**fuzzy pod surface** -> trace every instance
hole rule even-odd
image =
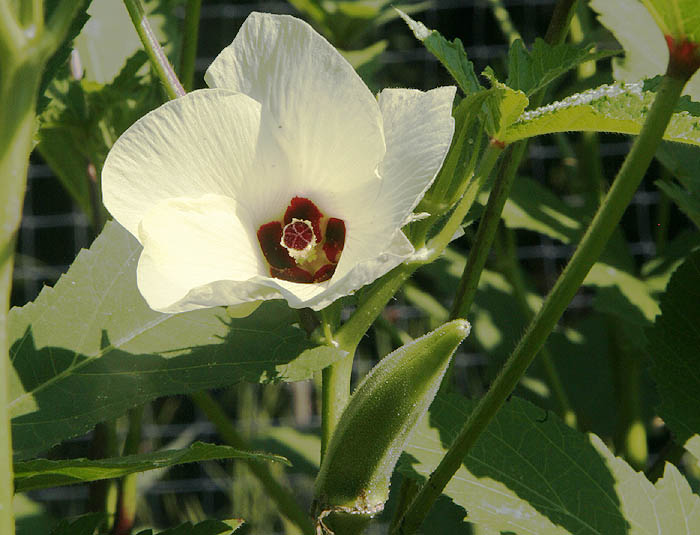
[[[343,525],[355,525],[381,511],[388,497],[390,480],[394,468],[411,432],[432,403],[451,358],[458,346],[470,332],[470,323],[462,319],[452,321],[390,353],[375,366],[355,390],[339,421],[321,465],[315,488],[314,513],[320,526],[326,527],[330,523],[336,533],[358,531],[339,529]]]

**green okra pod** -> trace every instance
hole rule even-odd
[[[382,510],[388,497],[390,480],[394,468],[410,434],[433,400],[449,362],[457,347],[469,333],[471,327],[467,321],[460,319],[448,323],[394,351],[377,364],[356,389],[342,415],[328,447],[316,481],[313,513],[316,519],[318,532],[342,534],[359,533],[370,518]]]

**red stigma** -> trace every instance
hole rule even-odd
[[[305,221],[295,220],[284,227],[283,241],[286,246],[291,249],[302,251],[314,240],[314,233],[310,225]]]
[[[275,278],[296,283],[318,283],[326,281],[333,277],[345,243],[346,229],[344,221],[337,218],[326,218],[311,200],[297,196],[292,198],[281,220],[271,221],[260,226],[257,235],[263,254],[269,266],[270,275]],[[321,232],[322,224],[325,232],[325,241]]]

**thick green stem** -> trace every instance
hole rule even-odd
[[[9,296],[11,287],[12,271],[12,256],[7,249],[2,251],[0,274],[0,299],[2,299],[0,317],[0,375],[2,398],[0,398],[0,533],[11,535],[15,534],[12,508],[13,482],[11,431],[8,400],[9,384],[9,370],[8,343],[6,331],[7,325],[7,310],[9,306]]]
[[[322,426],[321,459],[323,457],[332,437],[333,432],[350,397],[351,381],[354,354],[354,350],[345,357],[322,371]]]
[[[490,143],[479,162],[477,170],[465,189],[464,193],[449,217],[447,222],[434,238],[430,240],[428,244],[428,250],[429,256],[427,260],[429,262],[437,259],[453,238],[473,204],[486,181],[490,175],[499,157],[503,151],[502,147],[497,143]]]
[[[460,466],[465,456],[515,387],[525,372],[581,285],[586,275],[601,253],[640,183],[662,138],[686,80],[665,76],[643,127],[606,197],[570,261],[541,308],[487,393],[480,401],[468,418],[460,433],[441,462],[422,487],[396,531],[403,534],[413,533],[419,528],[432,505]]]
[[[526,147],[526,143],[517,143],[507,148],[494,182],[485,211],[481,218],[477,233],[458,287],[450,315],[450,319],[465,317],[471,307],[485,263],[491,249],[503,208],[508,197],[520,161]]]
[[[30,154],[35,125],[35,105],[44,64],[63,38],[74,12],[83,3],[63,1],[55,9],[52,17],[45,28],[43,18],[43,10],[38,2],[32,1],[24,13],[23,24],[32,31],[23,31],[10,5],[6,1],[0,0],[0,388],[0,491],[0,534],[13,535],[15,531],[12,506],[13,483],[11,430],[7,396],[9,391],[9,341],[7,335],[7,324],[11,290],[15,240],[20,221]]]
[[[12,510],[13,483],[10,415],[7,396],[9,391],[9,341],[7,335],[7,325],[11,291],[15,240],[20,221],[26,182],[29,156],[32,146],[32,136],[34,131],[35,103],[43,64],[40,58],[24,57],[15,62],[15,56],[0,59],[2,69],[0,83],[0,169],[0,380],[1,384],[0,413],[0,533],[14,535],[14,524]]]
[[[141,0],[123,0],[128,11],[135,29],[159,78],[163,83],[169,98],[174,99],[184,95],[185,91],[177,77],[168,59],[158,41],[151,27]]]
[[[378,281],[350,318],[336,333],[334,340],[338,347],[348,352],[348,356],[323,371],[323,401],[322,450],[329,441],[336,424],[350,396],[350,379],[354,354],[361,339],[392,297],[418,267],[437,258],[447,246],[471,207],[483,184],[489,175],[502,151],[499,146],[492,144],[483,155],[479,165],[479,170],[472,178],[464,194],[443,227],[427,246],[428,255],[425,259],[417,262],[401,264]]]
[[[359,342],[384,308],[386,304],[417,268],[424,263],[424,262],[406,263],[397,267],[377,282],[351,317],[336,333],[335,342],[342,349],[348,352],[348,356],[323,371],[322,452],[329,442],[336,424],[350,396],[350,383],[354,354]],[[454,235],[500,155],[501,149],[495,145],[490,145],[480,162],[479,171],[472,179],[466,191],[443,228],[428,244],[428,257],[425,262],[429,262],[438,257]]]
[[[322,455],[329,443],[337,423],[350,397],[351,376],[354,356],[357,347],[360,341],[386,304],[418,266],[410,264],[402,264],[383,277],[376,285],[365,300],[360,305],[347,322],[339,329],[334,338],[333,344],[348,352],[347,356],[322,371]]]
[[[201,4],[201,0],[187,0],[184,23],[184,32],[182,46],[180,69],[180,78],[186,91],[192,90],[193,84],[198,39]]]
[[[563,43],[569,31],[570,24],[576,10],[576,5],[578,0],[558,0],[553,11],[544,39],[549,44],[553,45]]]
[[[476,237],[457,291],[450,318],[465,317],[471,307],[484,266],[494,240],[503,207],[508,197],[516,173],[527,147],[527,141],[520,141],[509,146],[506,150],[506,155],[502,161],[488,201],[485,213],[480,222]],[[565,38],[575,10],[577,0],[559,0],[556,5],[544,39],[549,44],[560,44]],[[531,97],[530,106],[536,108],[541,104],[546,93],[542,90]]]
[[[315,531],[310,517],[303,511],[290,491],[280,484],[272,474],[267,464],[251,460],[246,462],[250,470],[261,483],[270,499],[274,501],[281,513],[293,523],[306,535],[313,535]],[[222,439],[230,445],[239,449],[249,451],[253,449],[234,427],[221,407],[211,396],[208,392],[203,391],[190,395],[195,403],[215,426]]]

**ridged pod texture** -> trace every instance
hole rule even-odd
[[[432,403],[451,358],[458,346],[469,333],[470,325],[466,320],[454,320],[394,351],[375,366],[353,393],[333,435],[322,463],[316,483],[314,509],[320,532],[322,528],[332,529],[336,534],[359,531],[357,524],[381,511],[388,497],[391,474],[411,432]]]

